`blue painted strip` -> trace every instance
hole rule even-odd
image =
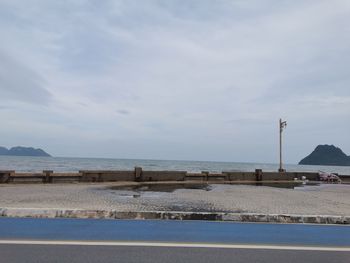
[[[221,243],[234,244],[264,244],[297,245],[342,246],[350,247],[350,226],[320,225],[282,224],[266,224],[219,222],[197,221],[171,221],[149,220],[107,220],[85,219],[42,219],[20,218],[0,218],[0,239],[60,240],[84,240],[123,241],[153,241],[186,242]]]

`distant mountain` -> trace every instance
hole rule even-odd
[[[1,147],[0,145],[0,155],[6,155],[8,153],[8,149],[4,147]]]
[[[50,155],[41,149],[35,149],[31,147],[22,147],[20,146],[16,147],[12,147],[12,148],[8,150],[7,148],[3,147],[0,146],[0,155],[17,156],[28,156],[47,157],[51,157],[51,155]]]
[[[347,156],[340,148],[336,147],[333,145],[318,145],[312,153],[300,161],[299,164],[304,165],[324,165],[345,166],[350,166],[350,156]]]

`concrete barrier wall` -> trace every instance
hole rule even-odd
[[[343,176],[341,175],[339,176],[342,181],[342,182],[349,183],[350,183],[350,176]]]
[[[81,182],[82,175],[79,173],[53,173],[48,177],[50,178],[45,178],[45,183],[64,183],[77,182]]]
[[[228,181],[229,179],[229,177],[225,174],[221,173],[219,174],[215,173],[211,174],[213,173],[208,173],[207,177],[209,181]]]
[[[0,171],[0,183],[8,183],[10,179],[11,175],[15,174],[15,171],[11,171],[5,170],[4,171]]]
[[[256,177],[255,173],[249,172],[223,172],[223,174],[227,177],[229,181],[256,181]]]
[[[285,173],[267,172],[263,172],[262,175],[262,180],[271,181],[281,181],[279,180],[287,181],[294,180],[295,176],[293,173]]]
[[[309,223],[314,224],[337,224],[346,225],[350,224],[350,216],[342,215],[315,215],[281,214],[244,213],[226,212],[195,212],[173,211],[133,211],[129,212],[113,210],[91,210],[77,209],[33,208],[29,209],[17,208],[0,208],[0,217],[31,218],[80,218],[84,219],[88,218],[101,219],[111,219],[126,220],[135,219],[140,220],[149,219],[153,220],[157,219],[168,220],[197,220],[243,222],[277,223],[300,223],[305,224]]]
[[[9,179],[9,182],[14,183],[43,183],[45,177],[43,173],[15,173],[11,175]]]
[[[198,173],[187,173],[185,179],[186,180],[192,180],[209,181],[228,181],[229,179],[229,178],[226,174],[222,173],[211,173],[203,171],[204,172]]]
[[[81,175],[81,181],[84,182],[104,182],[123,181],[135,181],[135,175],[134,171],[78,171]]]
[[[81,177],[82,176],[78,173],[52,173],[54,172],[47,173],[44,171],[41,173],[17,173],[13,172],[7,177],[7,181],[3,182],[4,183],[50,183],[71,182],[79,182]]]
[[[185,176],[185,180],[192,181],[192,180],[195,181],[206,181],[207,179],[207,175],[202,173],[187,173],[186,178]]]
[[[182,181],[186,180],[209,181],[291,181],[295,178],[301,179],[304,177],[307,179],[315,181],[319,179],[318,173],[290,172],[281,173],[277,172],[264,172],[260,170],[256,170],[255,172],[233,172],[211,173],[207,172],[195,173],[188,173],[185,171],[143,171],[141,167],[135,167],[135,171],[129,170],[111,171],[95,170],[97,171],[89,170],[79,171],[79,173],[55,173],[52,171],[48,170],[41,173],[17,173],[14,171],[0,171],[0,183],[49,183],[72,182],[99,182],[136,181],[142,182],[149,181]]]
[[[141,181],[184,181],[187,174],[187,172],[185,171],[142,171],[141,177]]]
[[[301,180],[304,175],[306,179],[314,181],[318,180],[318,173],[293,172],[286,172],[282,173],[276,172],[265,172],[261,171],[261,173],[260,178],[259,178],[257,173],[247,172],[223,172],[228,178],[228,180],[233,181],[257,181],[261,180],[266,181],[287,181],[294,180],[294,178]]]

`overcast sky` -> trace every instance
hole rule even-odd
[[[96,1],[0,0],[0,144],[7,147],[20,145],[40,147],[57,156],[234,161],[241,162],[278,162],[278,121],[280,117],[289,121],[284,134],[286,163],[295,163],[308,154],[319,144],[335,144],[350,155],[350,0],[321,1],[243,0],[126,0]]]

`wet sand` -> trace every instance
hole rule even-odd
[[[112,189],[122,183],[102,183],[98,184],[37,184],[0,185],[0,208],[45,208],[68,209],[96,209],[124,211],[187,211],[220,212],[233,212],[279,214],[328,215],[350,215],[350,185],[326,185],[299,187],[295,189],[287,189],[263,186],[241,185],[223,185],[215,184],[203,189],[172,189],[168,191],[149,191],[149,189]]]

